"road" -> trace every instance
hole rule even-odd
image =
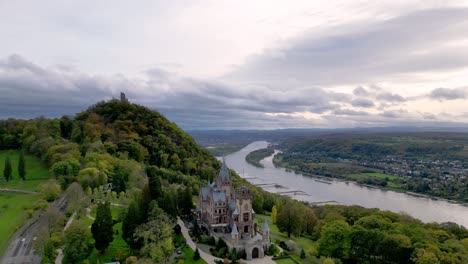
[[[39,233],[47,227],[47,219],[42,214],[36,213],[24,226],[17,231],[11,240],[10,244],[8,248],[0,261],[1,264],[39,264],[41,260],[39,256],[34,253],[33,244]],[[59,210],[63,212],[66,206],[66,202],[63,196],[53,203],[53,206],[56,206]]]

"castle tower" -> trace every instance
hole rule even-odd
[[[231,235],[231,243],[232,245],[236,245],[238,240],[238,233],[237,226],[234,224],[232,228]]]
[[[239,208],[239,212],[238,221],[240,230],[239,231],[241,239],[251,239],[254,235],[254,222],[253,220],[254,216],[254,212],[252,207],[253,191],[243,185],[240,189],[236,190],[235,194],[237,206]]]
[[[263,233],[262,237],[264,242],[268,242],[268,244],[270,240],[269,236],[270,238],[270,232],[268,224],[266,220],[266,218],[264,224],[263,229]]]
[[[222,166],[216,180],[216,186],[222,191],[226,193],[226,196],[228,200],[227,202],[229,203],[232,193],[232,182],[230,174],[227,166],[224,159],[223,160]]]

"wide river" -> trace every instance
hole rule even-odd
[[[362,186],[354,183],[337,180],[324,180],[309,176],[305,176],[280,168],[275,167],[272,162],[273,156],[268,157],[261,161],[265,168],[258,168],[250,164],[245,161],[245,156],[252,151],[267,147],[267,141],[257,141],[250,144],[241,150],[225,157],[226,162],[229,167],[237,172],[241,177],[245,178],[250,182],[268,191],[277,193],[282,192],[303,191],[297,194],[291,193],[287,194],[295,199],[315,203],[330,203],[348,205],[358,205],[369,208],[378,208],[398,212],[403,212],[425,222],[444,222],[451,221],[468,227],[468,207],[458,204],[450,203],[446,201],[414,196],[408,194]]]

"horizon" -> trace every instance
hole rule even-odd
[[[76,3],[51,0],[36,2],[22,0],[13,2],[0,2],[0,15],[8,22],[0,25],[0,34],[5,36],[0,44],[0,118],[30,119],[40,116],[56,118],[65,115],[74,115],[99,101],[117,98],[122,90],[130,101],[158,111],[185,130],[254,130],[301,129],[343,129],[399,127],[421,127],[468,128],[468,36],[468,1],[366,1],[314,3],[309,1],[281,2],[260,1],[253,3],[245,1],[188,1],[173,3],[154,1],[140,1],[136,3],[80,1]]]

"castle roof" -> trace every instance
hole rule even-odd
[[[231,235],[238,235],[238,231],[236,226],[234,223],[231,233]]]
[[[233,199],[231,198],[230,202],[230,206],[229,204],[231,210],[235,210],[236,208],[236,204],[235,199]]]
[[[217,190],[213,192],[213,201],[217,202],[220,201],[224,202],[227,201],[226,198],[226,193],[219,190]]]
[[[220,176],[222,180],[225,181],[229,181],[231,180],[230,177],[229,171],[224,159],[223,158],[222,166],[218,175],[219,178]]]
[[[201,190],[202,198],[203,200],[207,200],[209,199],[210,191],[211,188],[209,187],[202,187]]]
[[[233,215],[239,215],[239,211],[237,207],[236,207],[233,213]]]

